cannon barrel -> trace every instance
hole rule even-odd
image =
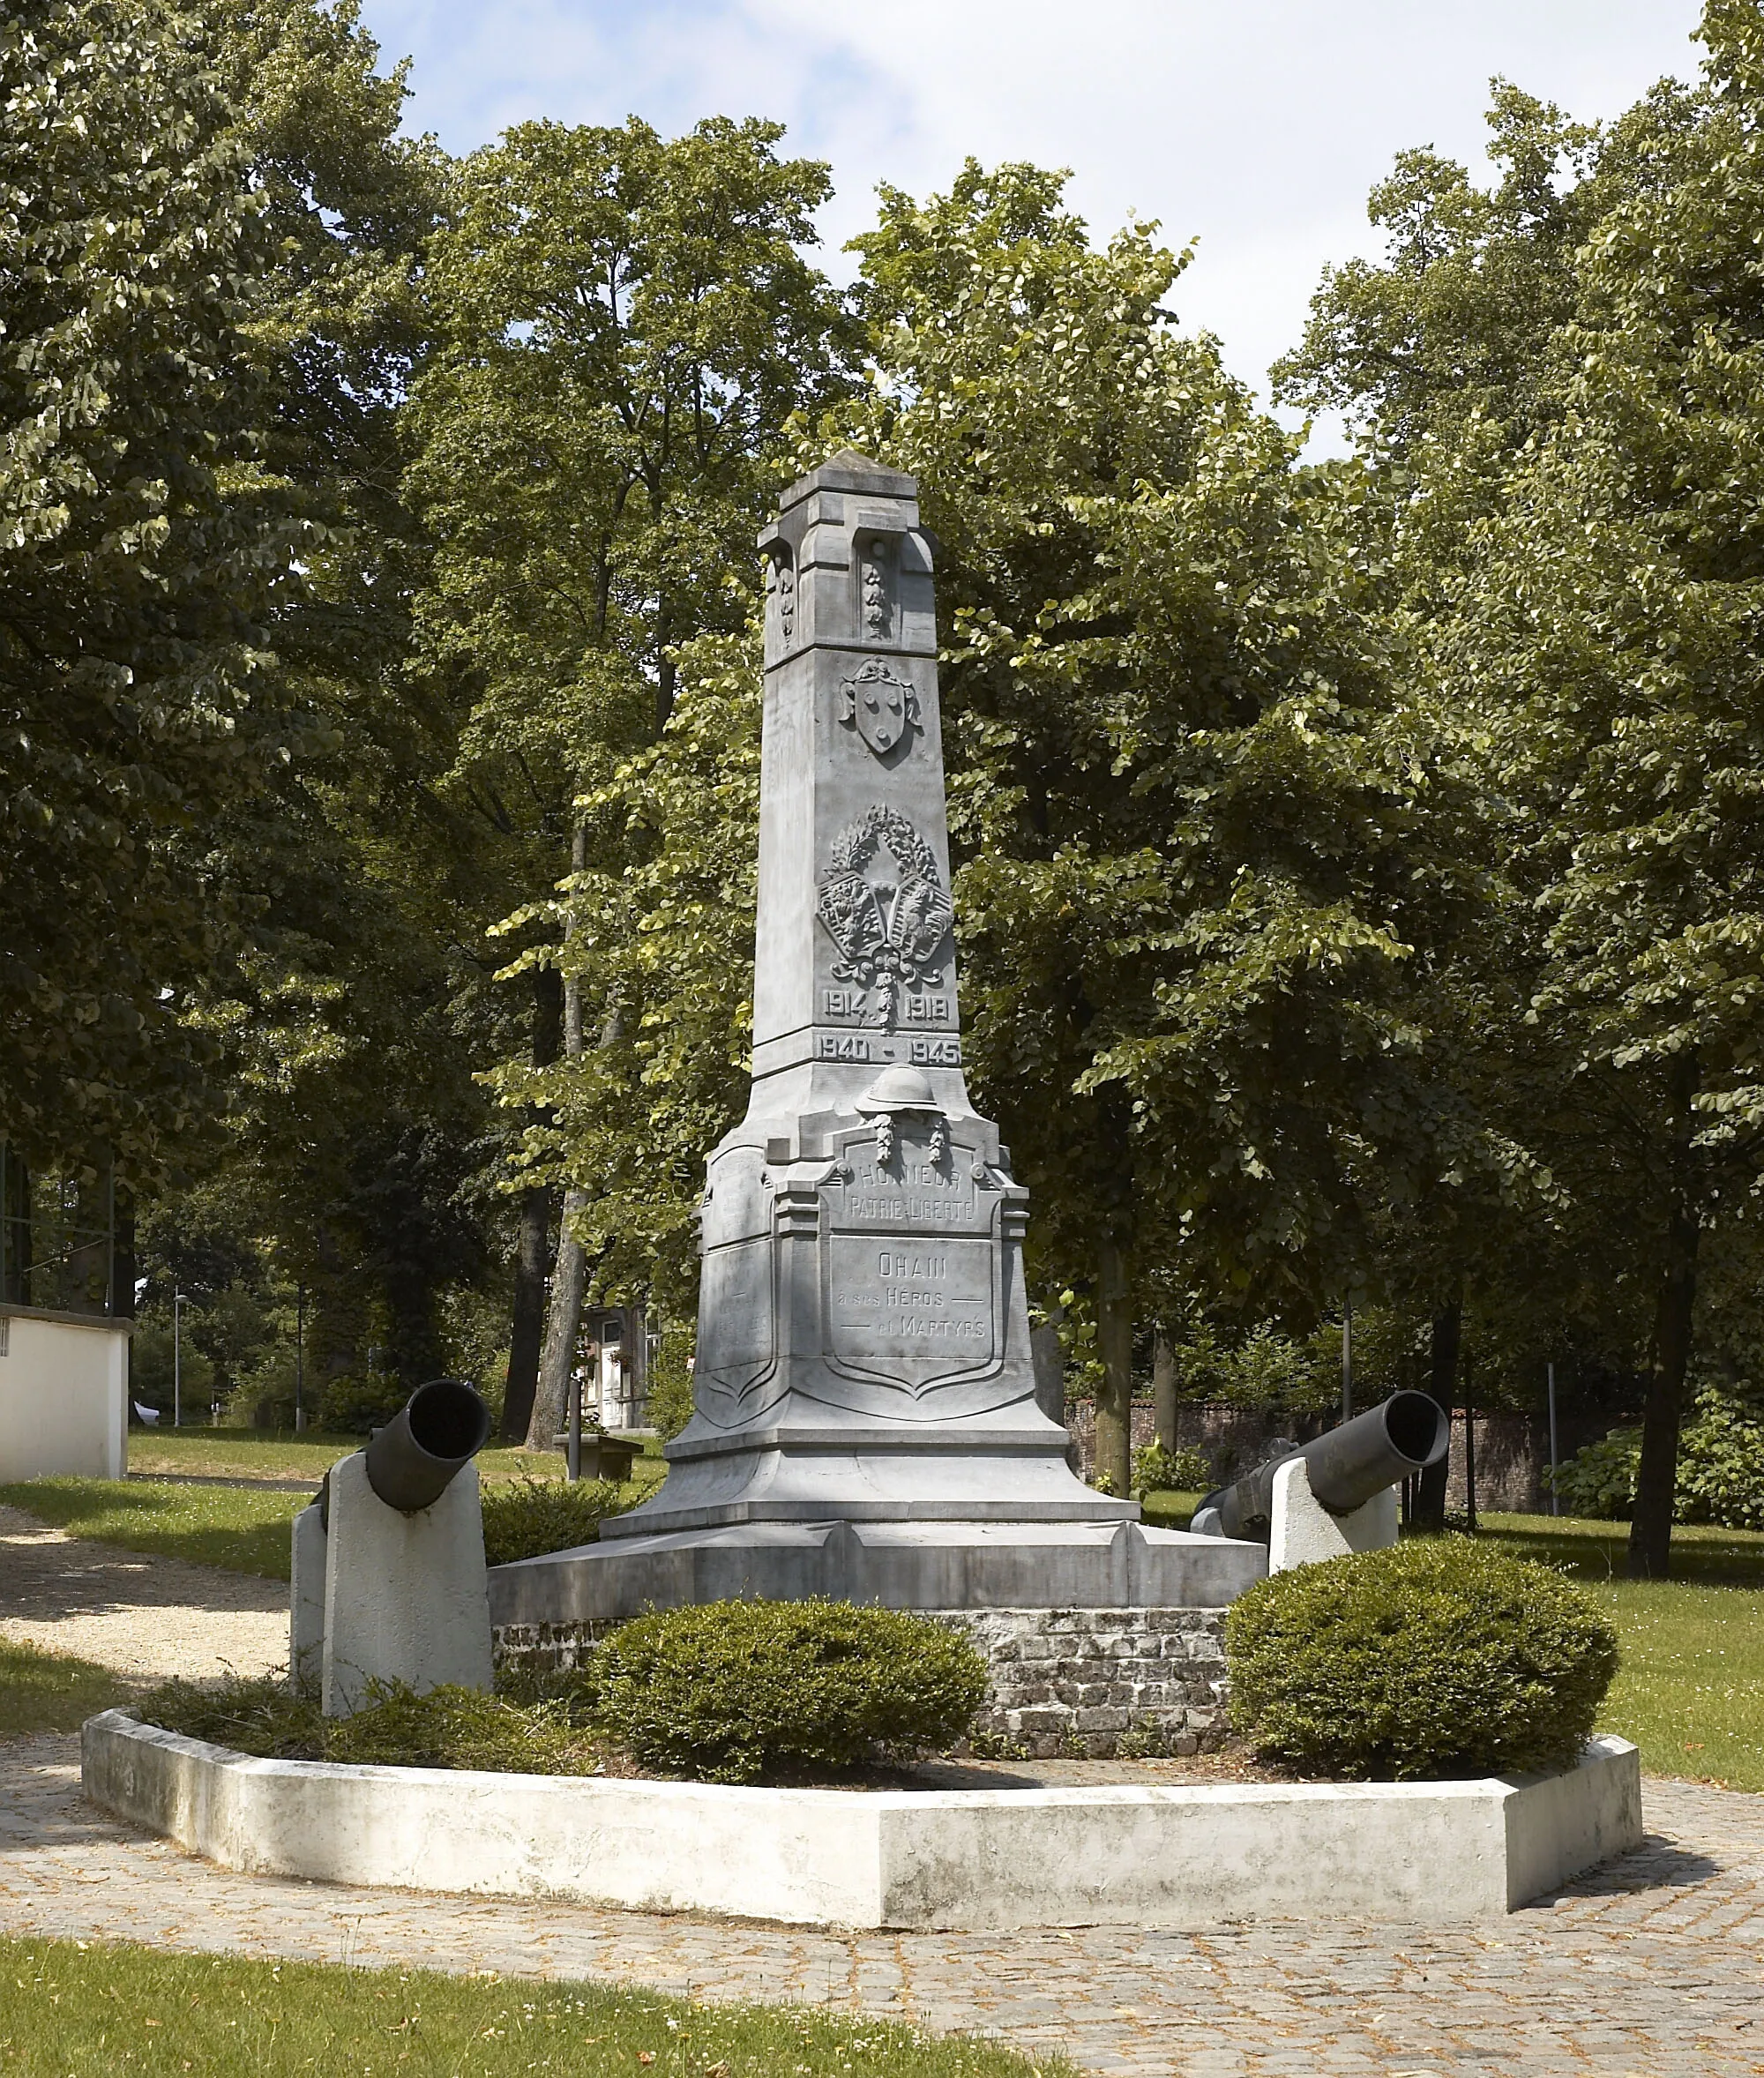
[[[1303,1447],[1270,1461],[1240,1480],[1207,1496],[1196,1513],[1196,1522],[1209,1510],[1217,1512],[1217,1534],[1233,1537],[1265,1534],[1271,1513],[1274,1473],[1295,1458],[1305,1460],[1312,1491],[1318,1502],[1332,1514],[1346,1516],[1402,1478],[1439,1461],[1448,1446],[1447,1415],[1429,1395],[1415,1390],[1399,1390],[1377,1408],[1335,1427]]]
[[[460,1379],[440,1379],[420,1385],[390,1424],[372,1433],[365,1450],[367,1482],[381,1501],[403,1513],[413,1514],[434,1505],[454,1477],[489,1439],[490,1411],[474,1387]]]

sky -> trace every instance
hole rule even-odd
[[[1499,74],[1583,119],[1615,116],[1663,75],[1693,76],[1698,0],[363,0],[363,18],[387,58],[413,57],[408,124],[462,153],[526,118],[616,123],[634,112],[670,135],[709,114],[770,116],[788,125],[787,150],[829,161],[838,192],[822,214],[823,265],[842,280],[851,269],[837,248],[871,221],[878,181],[919,194],[946,187],[967,155],[1071,168],[1073,199],[1100,240],[1130,216],[1156,219],[1171,245],[1198,239],[1195,260],[1172,298],[1184,327],[1214,331],[1234,372],[1261,388],[1267,363],[1297,341],[1323,265],[1378,250],[1364,199],[1400,149],[1425,145],[1486,172],[1484,112],[1490,78]]]

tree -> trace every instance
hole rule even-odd
[[[1716,0],[1701,25],[1708,51],[1700,87],[1657,93],[1625,120],[1620,144],[1635,173],[1590,232],[1581,256],[1580,306],[1559,340],[1561,423],[1516,463],[1503,487],[1509,509],[1475,537],[1469,589],[1449,666],[1494,685],[1503,721],[1503,776],[1535,817],[1521,875],[1546,934],[1533,1013],[1566,1069],[1550,1131],[1552,1155],[1604,1222],[1620,1221],[1625,1279],[1652,1287],[1650,1371],[1630,1553],[1631,1572],[1656,1578],[1667,1571],[1678,1435],[1693,1344],[1701,1238],[1715,1227],[1745,1226],[1764,1163],[1764,1096],[1753,1007],[1764,982],[1760,640],[1764,617],[1764,414],[1760,407],[1764,295],[1754,233],[1764,196],[1764,26],[1754,7]]]
[[[1437,946],[1475,894],[1446,842],[1456,781],[1436,757],[1426,716],[1391,691],[1353,472],[1297,467],[1295,445],[1223,371],[1212,342],[1178,337],[1163,303],[1184,263],[1136,226],[1098,251],[1061,200],[1062,176],[968,164],[949,196],[920,204],[885,190],[880,228],[857,241],[882,379],[838,430],[920,479],[927,518],[939,538],[953,839],[970,1059],[1039,1208],[1031,1239],[1043,1278],[1094,1288],[1106,1379],[1099,1395],[1099,1465],[1125,1491],[1132,1310],[1168,1304],[1170,1267],[1215,1297],[1308,1320],[1364,1270],[1369,1210],[1381,1194],[1416,1193],[1462,1155],[1457,1113],[1437,1087],[1414,1010]]]
[[[236,951],[244,923],[210,842],[214,821],[260,798],[287,747],[287,718],[265,667],[265,628],[306,530],[262,458],[271,405],[242,346],[239,298],[266,258],[262,224],[219,77],[213,29],[176,9],[88,0],[38,0],[10,10],[0,27],[0,202],[8,235],[0,276],[0,408],[6,431],[0,570],[0,841],[6,897],[0,916],[0,1019],[8,1033],[0,1131],[27,1159],[112,1162],[134,1179],[151,1177],[191,1147],[211,1122],[214,1045],[187,1015],[205,981]]]
[[[786,419],[841,393],[850,327],[833,293],[800,255],[827,186],[825,167],[777,157],[778,126],[715,119],[670,142],[635,119],[619,130],[523,124],[460,168],[449,224],[432,246],[427,288],[444,344],[415,386],[408,412],[409,487],[437,542],[416,623],[426,669],[460,719],[448,796],[471,814],[497,861],[499,908],[530,940],[509,973],[562,972],[564,1058],[555,1076],[507,1078],[524,1117],[528,1191],[557,1173],[548,1117],[566,1086],[599,1083],[646,1008],[612,991],[600,931],[577,931],[565,949],[554,888],[642,863],[617,799],[619,769],[662,736],[675,705],[680,647],[701,632],[740,631],[753,602],[752,549]],[[569,1166],[542,1378],[529,1421],[535,1439],[557,1428],[575,1345],[594,1173]],[[634,1127],[645,1093],[626,1086]]]
[[[1605,1345],[1647,1372],[1643,1465],[1632,1529],[1631,1570],[1646,1577],[1667,1570],[1677,1432],[1696,1334],[1698,1269],[1708,1239],[1756,1251],[1750,1207],[1764,1149],[1752,1005],[1760,985],[1758,652],[1760,277],[1753,244],[1764,161],[1764,23],[1744,0],[1715,0],[1701,25],[1708,55],[1699,86],[1663,83],[1603,134],[1548,120],[1566,161],[1553,170],[1540,156],[1522,212],[1441,176],[1436,216],[1467,227],[1454,254],[1423,228],[1379,270],[1328,281],[1292,379],[1369,410],[1373,452],[1390,468],[1406,617],[1422,676],[1481,734],[1485,821],[1507,863],[1504,986],[1521,1005],[1486,1031],[1489,1108],[1549,1180],[1553,1249],[1592,1271]],[[1405,347],[1379,370],[1370,312]],[[1480,380],[1469,377],[1487,340],[1505,342]]]

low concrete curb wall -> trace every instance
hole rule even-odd
[[[1188,1928],[1251,1917],[1357,1917],[1383,1921],[1442,1922],[1499,1915],[1641,1840],[1638,1751],[1620,1738],[1594,1739],[1577,1768],[1559,1776],[1388,1785],[1217,1785],[906,1792],[756,1789],[664,1782],[549,1777],[258,1760],[171,1734],[112,1710],[83,1728],[84,1790],[98,1805],[235,1870],[340,1882],[496,1895],[560,1897],[642,1910],[689,1910],[856,1928],[987,1930],[1115,1922]]]

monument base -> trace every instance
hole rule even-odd
[[[1223,1611],[1215,1609],[1064,1609],[938,1610],[923,1612],[968,1636],[989,1663],[988,1695],[971,1729],[966,1751],[999,1759],[1112,1759],[1125,1755],[1189,1755],[1217,1746],[1225,1738]],[[579,1668],[617,1626],[613,1621],[501,1626],[493,1633],[497,1665],[541,1676]]]
[[[1138,1522],[837,1521],[757,1522],[623,1538],[497,1566],[489,1573],[492,1623],[497,1626],[617,1621],[642,1612],[727,1599],[801,1600],[819,1596],[912,1611],[1222,1608],[1267,1573],[1267,1553],[1262,1544],[1141,1527]]]

